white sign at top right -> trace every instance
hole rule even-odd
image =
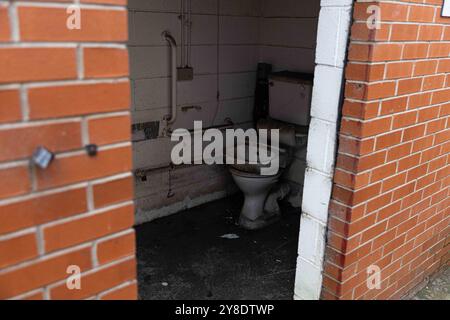
[[[444,0],[443,8],[442,12],[442,16],[445,17],[450,17],[450,0]]]

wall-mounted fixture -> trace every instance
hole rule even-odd
[[[202,110],[202,107],[201,106],[197,106],[194,105],[190,106],[183,106],[181,109],[182,112],[187,112],[191,110],[195,110],[200,111]]]
[[[89,157],[95,157],[98,153],[98,146],[95,144],[90,144],[85,146],[86,151]]]
[[[53,153],[46,148],[39,145],[33,153],[32,158],[32,162],[37,166],[42,169],[47,169],[54,158],[54,153]]]
[[[167,41],[171,48],[171,106],[171,114],[166,117],[165,119],[168,125],[172,124],[176,121],[177,117],[177,45],[176,41],[169,31],[165,30],[162,34],[163,39]]]
[[[191,65],[192,38],[192,7],[191,0],[181,0],[181,12],[180,17],[182,26],[181,39],[181,66],[177,70],[177,77],[178,81],[192,81],[194,77],[194,71]]]

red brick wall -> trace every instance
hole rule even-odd
[[[128,78],[128,53],[124,43],[128,38],[126,0],[82,0],[81,30],[66,29],[67,6],[75,1],[36,1],[0,1],[0,298],[47,299],[98,298],[102,299],[137,298],[134,232],[131,228],[134,221],[130,132],[130,92]],[[56,153],[56,158],[46,171],[30,165],[30,155],[39,144]],[[81,290],[68,290],[65,285],[68,265],[78,265],[82,271]],[[83,147],[89,143],[98,144],[99,150],[97,157],[89,157]]]
[[[450,18],[440,18],[443,0],[407,0],[401,1],[380,1],[376,3],[355,3],[354,17],[346,76],[345,101],[343,107],[339,150],[331,205],[323,290],[323,299],[393,299],[402,297],[448,261],[449,187],[450,132],[449,128],[450,98]],[[380,6],[382,22],[380,30],[369,30],[366,25],[368,5]],[[369,290],[367,283],[367,267],[377,265],[381,270],[381,289]]]

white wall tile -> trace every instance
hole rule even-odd
[[[237,98],[250,97],[254,95],[256,80],[256,73],[252,72],[248,73],[241,73],[227,74],[223,74],[219,76],[219,83],[220,97],[222,100],[229,99]]]
[[[225,45],[220,47],[219,67],[220,73],[227,73],[240,72],[253,71],[253,72],[257,69],[259,48],[256,46],[247,46],[243,45],[235,46],[227,46]]]
[[[303,212],[308,214],[318,220],[326,224],[328,220],[328,208],[331,195],[332,183],[332,178],[310,168],[307,168],[305,176],[305,179],[303,195],[303,203],[302,208]]]
[[[320,6],[320,0],[261,0],[263,4],[263,15],[266,17],[317,17],[319,12]]]
[[[343,79],[343,70],[338,68],[325,65],[318,65],[315,70],[314,88],[312,100],[311,113],[312,116],[329,122],[336,123],[338,115],[338,107],[341,97],[341,86]]]
[[[229,15],[250,16],[260,16],[262,11],[261,0],[221,0],[220,3],[220,15]]]
[[[220,44],[258,44],[259,40],[259,19],[252,17],[226,16],[221,16],[220,21],[219,40]]]
[[[330,173],[334,171],[334,167],[336,144],[336,134],[337,128],[335,123],[323,121],[317,118],[312,118],[309,130],[308,146],[307,155],[307,160],[309,167],[325,173]]]
[[[287,18],[269,18],[263,19],[262,28],[262,43],[266,45],[292,47],[306,48],[315,49],[317,29],[317,20],[314,18],[305,19]]]
[[[320,295],[322,284],[322,271],[319,267],[299,258],[298,260],[296,274],[295,294],[294,299],[305,300],[317,300]]]

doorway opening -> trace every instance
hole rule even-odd
[[[132,89],[132,118],[139,292],[142,299],[291,299],[295,290],[298,298],[310,298],[297,291],[299,275],[297,262],[300,220],[304,193],[316,190],[315,169],[307,171],[307,154],[311,149],[311,129],[314,124],[316,143],[326,140],[325,144],[315,146],[313,152],[326,149],[332,167],[336,137],[336,125],[327,126],[326,137],[322,136],[321,125],[328,125],[327,119],[315,120],[312,107],[318,79],[316,56],[320,1],[264,0],[241,1],[237,0],[180,0],[162,1],[128,0],[130,74]],[[281,129],[280,150],[288,155],[275,181],[270,183],[262,204],[265,212],[272,210],[277,213],[274,223],[263,217],[262,223],[244,223],[242,207],[256,186],[252,169],[225,165],[191,164],[174,165],[172,157],[174,131],[182,129],[192,133],[196,121],[201,121],[204,130],[213,128],[223,132],[229,129]],[[337,110],[341,89],[339,74],[334,72],[337,82],[332,84],[331,107]],[[315,235],[324,241],[324,232],[319,230]],[[332,190],[318,190],[326,198]],[[331,80],[320,78],[321,84]],[[321,76],[328,70],[319,70]]]

